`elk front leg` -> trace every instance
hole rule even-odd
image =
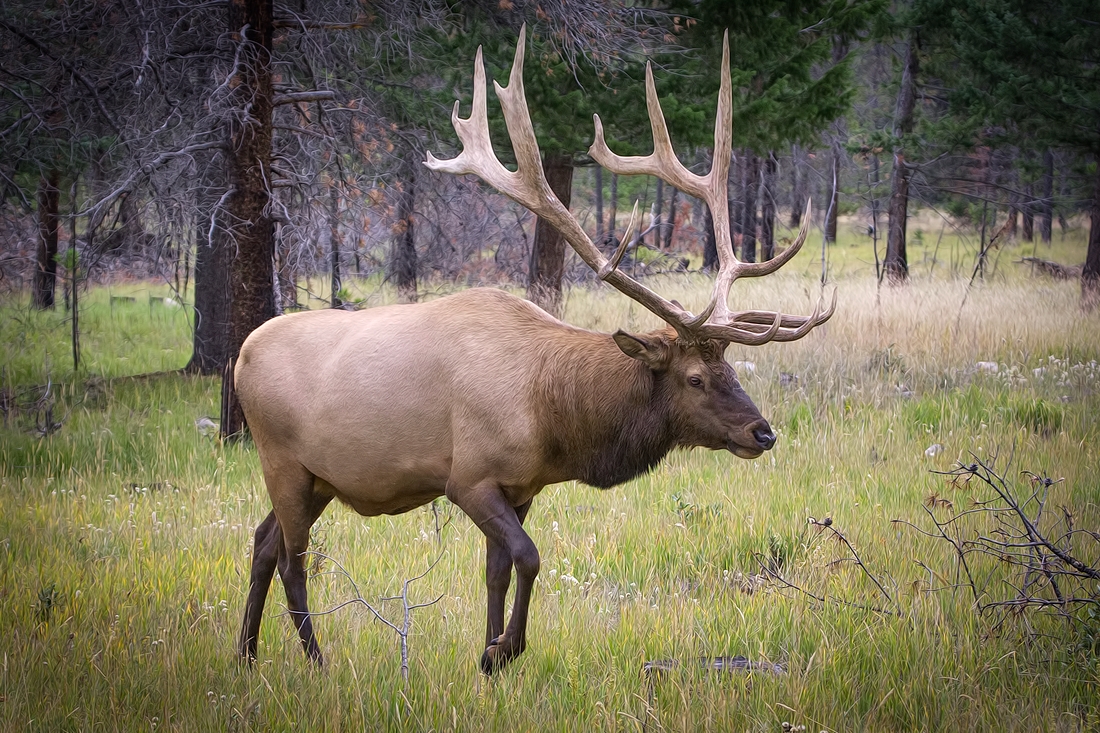
[[[522,527],[520,512],[508,502],[500,488],[494,483],[481,483],[468,490],[448,485],[447,496],[466,513],[486,536],[493,555],[493,559],[487,558],[487,581],[491,579],[496,583],[489,588],[489,634],[493,632],[495,609],[499,603],[501,624],[503,626],[503,597],[507,584],[502,591],[499,581],[505,558],[509,559],[516,572],[516,589],[512,614],[504,633],[489,639],[480,663],[482,671],[488,675],[500,669],[524,651],[526,644],[526,630],[529,602],[534,580],[538,573],[540,563],[538,550]]]
[[[506,547],[487,534],[486,539],[486,584],[488,593],[487,608],[486,647],[495,644],[504,631],[504,611],[506,596],[510,584],[513,564],[511,555]],[[531,500],[515,509],[518,520],[522,524],[531,505]]]

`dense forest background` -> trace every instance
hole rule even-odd
[[[444,157],[457,153],[449,108],[468,114],[474,53],[482,46],[490,78],[504,79],[522,25],[530,36],[526,84],[547,178],[599,244],[613,249],[635,200],[644,213],[631,252],[636,273],[713,267],[716,258],[707,207],[654,179],[612,177],[587,157],[594,113],[601,114],[612,149],[629,155],[652,149],[644,99],[644,65],[649,62],[680,160],[697,171],[709,166],[722,34],[730,31],[735,111],[729,206],[739,258],[772,258],[809,197],[826,242],[836,240],[838,226],[854,227],[873,241],[876,275],[900,286],[909,278],[906,222],[917,208],[934,210],[949,227],[974,231],[967,276],[983,275],[988,252],[1010,239],[1043,242],[1092,217],[1087,262],[1062,263],[1082,284],[1082,307],[1094,308],[1100,292],[1100,6],[1086,0],[1029,3],[1022,0],[766,0],[750,3],[681,0],[636,4],[610,0],[273,4],[262,0],[205,2],[110,0],[64,3],[14,1],[0,6],[0,288],[31,293],[36,308],[75,307],[84,283],[122,277],[165,278],[195,315],[193,371],[223,371],[250,331],[268,318],[322,296],[334,307],[354,307],[345,279],[381,276],[410,301],[438,281],[521,284],[546,309],[558,311],[562,283],[591,276],[534,216],[473,180],[437,175],[420,165],[429,149]],[[495,100],[489,102],[497,154],[506,162],[512,154]]]

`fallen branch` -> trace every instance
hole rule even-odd
[[[1082,270],[1082,265],[1075,266],[1063,265],[1059,263],[1035,257],[1024,257],[1016,263],[1031,265],[1033,275],[1036,272],[1050,277],[1056,280],[1074,280],[1080,278]]]
[[[945,541],[952,549],[960,576],[954,585],[935,587],[931,582],[932,570],[918,562],[929,574],[932,591],[968,588],[980,614],[1000,614],[994,626],[999,627],[1011,614],[1019,618],[1028,610],[1051,611],[1071,620],[1079,607],[1100,607],[1100,571],[1094,559],[1100,555],[1100,533],[1074,527],[1072,511],[1062,506],[1060,516],[1052,519],[1047,511],[1050,489],[1063,480],[1027,471],[1020,472],[1031,484],[1030,492],[1023,497],[1009,485],[1006,474],[995,469],[995,459],[988,462],[975,457],[970,464],[959,463],[949,471],[936,473],[949,477],[949,483],[957,487],[970,485],[975,479],[992,491],[993,497],[987,500],[975,500],[972,507],[946,518],[938,518],[930,508],[924,508],[933,528],[929,531],[904,520],[892,520],[926,536]],[[992,526],[989,530],[973,526],[974,519],[986,516]],[[1001,569],[1008,565],[1008,574]]]

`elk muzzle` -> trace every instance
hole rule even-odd
[[[755,459],[774,446],[776,441],[776,436],[766,419],[761,418],[740,430],[738,435],[727,440],[726,448],[736,456],[746,459]]]

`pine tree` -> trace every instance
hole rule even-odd
[[[958,72],[952,100],[953,109],[969,111],[974,127],[988,131],[986,143],[997,141],[1043,151],[1048,147],[1065,150],[1092,161],[1091,223],[1087,256],[1082,275],[1082,306],[1089,310],[1100,304],[1100,101],[1100,5],[1093,0],[915,0],[916,21],[930,30],[937,45],[931,50],[955,61]]]
[[[733,146],[745,149],[748,165],[756,172],[773,152],[792,145],[811,146],[817,142],[824,127],[848,111],[854,93],[847,42],[861,34],[886,5],[880,0],[855,0],[851,2],[766,0],[750,3],[731,3],[720,0],[704,0],[696,4],[688,4],[682,9],[700,19],[685,38],[685,43],[702,48],[701,79],[696,96],[712,104],[719,76],[713,68],[719,55],[723,30],[729,28],[734,102]],[[761,199],[747,189],[742,214],[743,258],[755,259],[755,233]],[[800,210],[803,202],[795,202],[794,209]],[[775,223],[764,222],[765,231]]]

